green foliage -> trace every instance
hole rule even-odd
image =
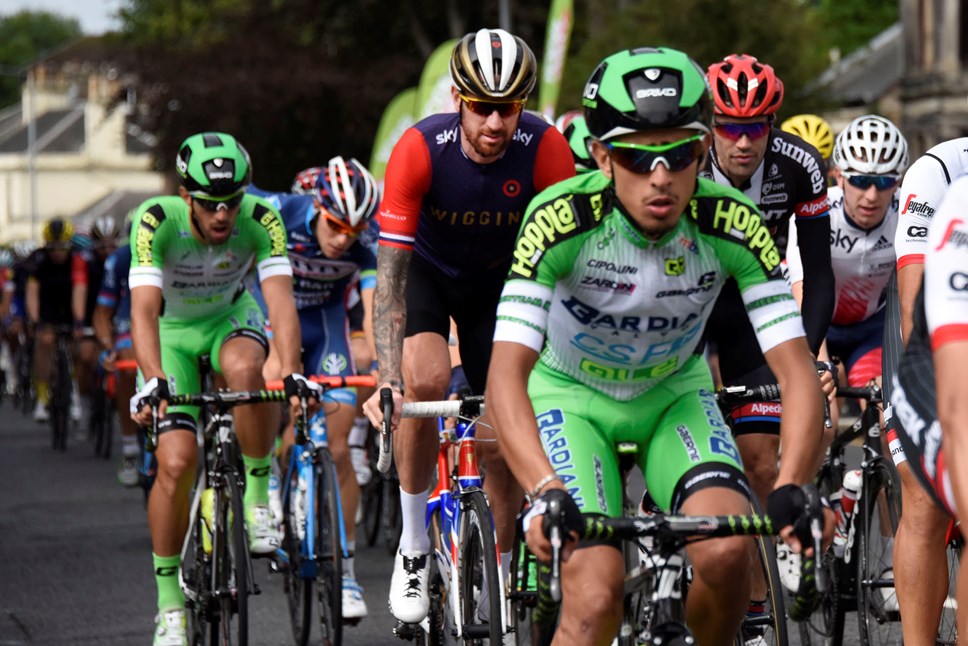
[[[802,87],[822,72],[827,62],[825,52],[815,47],[820,31],[820,19],[815,7],[799,0],[774,0],[751,7],[749,0],[677,0],[674,12],[668,6],[648,0],[585,0],[576,6],[576,31],[563,85],[561,110],[580,107],[582,86],[598,62],[610,54],[622,49],[644,46],[668,46],[684,51],[704,67],[732,53],[748,53],[773,66],[784,83],[786,95],[783,111],[794,114],[801,101],[799,95]]]
[[[825,40],[824,45],[828,48],[838,48],[842,57],[865,45],[874,37],[899,19],[899,3],[880,0],[822,0],[819,12]]]
[[[0,107],[4,107],[17,103],[20,98],[20,87],[24,77],[18,75],[24,67],[42,53],[67,43],[80,37],[81,29],[77,20],[63,17],[54,13],[39,11],[22,11],[17,13],[0,17],[0,70],[3,74],[0,78]]]

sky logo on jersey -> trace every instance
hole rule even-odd
[[[577,477],[574,473],[575,467],[568,441],[563,432],[564,428],[564,415],[560,409],[552,409],[536,416],[536,420],[541,440],[546,453],[556,473],[561,479],[568,492],[580,508],[584,504],[580,486],[570,486]]]
[[[902,210],[902,214],[919,214],[931,218],[935,212],[935,208],[931,207],[926,200],[922,202],[915,201],[917,195],[912,193],[906,197],[904,208]]]
[[[768,272],[772,272],[780,265],[781,257],[774,241],[759,215],[752,209],[738,200],[717,200],[713,222],[714,228],[737,240],[745,242],[747,247],[757,256],[761,263]]]
[[[578,224],[571,202],[572,195],[561,197],[534,210],[526,220],[519,233],[515,248],[511,272],[527,278],[532,278],[541,255],[551,246],[576,231]],[[590,200],[596,222],[601,218],[602,206],[602,195],[591,195]]]
[[[435,138],[437,145],[443,145],[449,143],[456,143],[458,136],[458,130],[455,126],[455,128],[438,133]]]
[[[527,147],[531,142],[535,134],[524,133],[521,129],[517,129],[514,134],[512,138],[513,141],[517,141],[523,143]]]

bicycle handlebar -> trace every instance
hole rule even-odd
[[[410,402],[402,405],[401,416],[405,418],[446,417],[476,417],[485,414],[484,396],[469,396],[462,399],[424,402]]]
[[[336,376],[314,375],[306,378],[308,380],[321,385],[326,389],[331,389],[347,387],[376,387],[376,377],[369,375],[361,375],[342,377]],[[284,390],[284,385],[282,380],[274,380],[266,383],[266,389],[271,391]]]
[[[388,473],[392,460],[392,443],[391,424],[394,407],[392,389],[384,387],[380,392],[380,403],[383,414],[383,420],[381,426],[381,430],[378,461],[377,466],[379,473]]]

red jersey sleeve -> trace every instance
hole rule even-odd
[[[540,192],[549,186],[575,175],[575,166],[573,156],[567,141],[561,133],[555,128],[548,128],[543,135],[539,144],[535,160],[534,179],[536,192]]]
[[[384,181],[384,196],[378,213],[379,227],[379,244],[409,250],[413,248],[423,198],[430,188],[432,175],[430,152],[423,136],[417,129],[409,128],[394,147],[387,165]]]
[[[73,253],[71,261],[71,279],[72,285],[88,285],[88,268],[87,263],[82,255],[78,253]]]

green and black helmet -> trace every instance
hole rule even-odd
[[[179,174],[181,183],[190,194],[216,199],[232,197],[244,191],[251,181],[251,162],[248,154],[241,144],[231,135],[217,132],[204,132],[189,137],[181,144],[176,159],[176,168]]]
[[[584,117],[579,116],[573,118],[565,128],[563,134],[568,142],[572,152],[576,168],[576,172],[580,173],[597,170],[597,163],[592,159],[589,148],[592,138],[588,128]]]
[[[582,103],[588,128],[592,135],[601,140],[608,140],[624,134],[640,131],[682,128],[693,129],[708,133],[711,129],[713,103],[704,70],[683,52],[668,48],[637,48],[616,53],[604,59],[594,71],[585,86]]]

